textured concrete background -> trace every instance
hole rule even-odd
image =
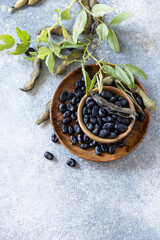
[[[107,240],[160,240],[160,179],[159,175],[160,171],[160,114],[159,108],[160,90],[159,78],[160,74],[160,60],[159,56],[160,48],[160,30],[159,26],[160,20],[160,5],[159,0],[150,1],[146,0],[106,0],[107,3],[117,9],[116,13],[131,10],[136,16],[115,28],[120,41],[121,49],[121,54],[114,54],[106,43],[102,43],[95,54],[100,58],[105,57],[106,61],[117,63],[129,63],[137,65],[145,70],[149,78],[147,81],[142,81],[149,94],[157,105],[157,113],[153,114],[150,128],[144,141],[135,151],[128,156],[115,162],[105,163],[95,163],[80,159],[69,152],[59,144],[54,144],[49,140],[52,130],[50,124],[38,128],[35,124],[36,119],[46,103],[52,96],[61,79],[50,75],[45,66],[35,89],[29,93],[24,93],[19,90],[29,77],[32,68],[30,62],[25,61],[21,56],[11,56],[0,52],[1,59],[0,64],[0,121],[1,125],[0,130],[0,223],[0,240]],[[15,26],[28,30],[33,40],[36,31],[43,26],[53,24],[55,17],[52,9],[59,7],[65,8],[70,1],[66,0],[60,1],[45,0],[33,7],[23,8],[10,16],[7,11],[15,0],[0,0],[0,34],[11,34],[16,37]],[[74,157],[78,162],[80,167],[76,169],[69,168],[65,163],[68,157]],[[43,155],[46,150],[51,151],[57,157],[53,162],[45,160]],[[72,12],[73,17],[78,10],[78,6],[74,6]],[[68,72],[77,67],[75,64]],[[114,12],[109,17],[115,16]],[[72,24],[69,22],[68,29]]]

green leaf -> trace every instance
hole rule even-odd
[[[15,51],[13,52],[7,52],[10,54],[14,55],[18,55],[22,54],[26,52],[30,45],[30,43],[28,42],[24,42],[22,43],[17,46]]]
[[[131,71],[138,75],[144,79],[147,80],[148,78],[144,71],[136,66],[130,64],[126,64],[126,65],[130,71]]]
[[[56,11],[60,16],[61,12],[61,9],[59,8],[53,10]]]
[[[103,76],[101,71],[98,76],[99,78],[99,93],[101,93],[103,89]]]
[[[61,49],[65,49],[74,48],[82,48],[87,44],[82,42],[75,44],[70,42],[66,42],[62,45]]]
[[[113,51],[118,53],[120,50],[119,43],[116,36],[115,32],[111,29],[109,29],[108,36],[108,41],[110,46],[113,50]]]
[[[0,44],[0,51],[2,51],[6,49],[9,49],[13,47],[13,45],[7,44]]]
[[[51,41],[52,48],[52,52],[54,52],[56,56],[59,56],[57,57],[64,59],[66,59],[69,58],[65,55],[60,54],[61,48],[56,44],[52,42]]]
[[[131,89],[132,88],[132,84],[129,78],[128,79],[128,75],[124,72],[126,71],[122,70],[123,69],[118,66],[116,66],[115,69],[115,73],[117,77],[117,79],[121,80],[122,82],[123,83],[129,87]]]
[[[28,35],[27,31],[23,30],[22,32],[17,26],[16,29],[17,34],[22,41],[22,42],[26,42],[29,41],[29,33]]]
[[[71,18],[70,11],[71,10],[67,8],[67,9],[64,10],[61,14],[61,19],[64,20],[70,20]]]
[[[113,11],[113,8],[110,7],[104,4],[97,4],[92,8],[91,12],[94,17],[103,17],[105,13],[106,14],[109,13]]]
[[[131,90],[134,86],[134,77],[131,71],[125,66],[124,65],[124,70],[128,76],[129,79],[131,83]]]
[[[91,82],[90,89],[91,91],[94,87],[96,82],[96,74],[95,74]]]
[[[100,41],[104,41],[107,37],[108,33],[108,26],[107,28],[106,24],[102,23],[98,25],[96,29],[96,33],[98,34]]]
[[[87,90],[91,89],[90,88],[90,81],[91,81],[88,73],[85,69],[84,65],[82,63],[82,71],[85,81],[86,90],[86,94],[89,92]]]
[[[73,42],[71,37],[66,29],[62,24],[61,27],[62,25],[62,30],[64,38],[68,41],[71,42]]]
[[[131,12],[126,12],[118,14],[114,19],[111,19],[113,20],[109,23],[112,25],[117,25],[121,23],[123,21],[132,17],[133,17],[133,13]]]
[[[87,21],[87,15],[85,10],[81,10],[78,14],[75,21],[73,28],[73,42],[76,43],[77,43],[78,36],[84,31]]]
[[[45,30],[43,29],[40,36],[39,36],[36,38],[40,41],[46,42],[47,43],[48,42],[47,38],[47,34],[48,34],[47,30]]]
[[[48,48],[44,46],[42,47],[40,47],[38,51],[38,57],[43,60],[50,52],[51,54],[51,50]]]
[[[36,58],[36,56],[31,58],[27,57],[24,56],[24,59],[32,61]]]
[[[48,56],[46,58],[45,63],[47,66],[49,70],[50,73],[51,71],[52,75],[54,71],[53,70],[55,64],[55,60],[53,54],[54,53],[52,53],[48,54]]]
[[[10,35],[0,35],[0,40],[1,40],[5,43],[13,46],[15,42],[14,38]]]
[[[103,65],[103,69],[104,73],[111,76],[116,78],[115,69],[108,65]]]

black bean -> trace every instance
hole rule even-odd
[[[130,121],[129,118],[125,118],[118,116],[117,121],[126,125],[129,125]]]
[[[77,163],[74,159],[70,158],[69,158],[66,163],[67,165],[71,167],[75,167]]]
[[[83,140],[84,134],[82,132],[80,135],[79,133],[77,137],[78,141],[79,142],[83,143],[85,141]]]
[[[85,87],[81,87],[81,89],[85,96],[86,92],[86,88]]]
[[[108,134],[108,139],[113,139],[117,137],[116,133],[114,132],[110,132],[109,136]]]
[[[104,117],[106,117],[107,113],[107,112],[104,108],[100,108],[99,111],[99,113],[98,113],[101,118]]]
[[[120,140],[118,143],[117,141],[117,146],[120,147],[122,147],[126,145],[126,141],[124,139]]]
[[[66,125],[72,122],[72,118],[70,117],[65,118],[62,122],[64,123],[62,124],[66,124]]]
[[[68,101],[72,100],[72,98],[76,95],[72,92],[68,94],[67,99]]]
[[[75,112],[76,110],[76,106],[71,104],[71,103],[67,105],[67,109],[72,112]]]
[[[113,118],[111,116],[107,116],[107,117],[101,119],[105,122],[113,122]]]
[[[114,131],[116,135],[119,135],[119,133],[117,129]]]
[[[108,153],[110,154],[114,154],[116,149],[115,144],[111,144],[108,149]]]
[[[113,114],[111,115],[114,120],[116,120],[118,116],[119,115]]]
[[[83,117],[87,112],[87,107],[83,107]]]
[[[97,118],[95,117],[90,116],[90,122],[94,124],[97,122]]]
[[[73,91],[76,96],[81,98],[82,96],[83,98],[84,94],[82,90],[78,88],[74,88],[74,90]]]
[[[89,120],[89,115],[84,115],[83,120],[85,124],[87,124]]]
[[[95,152],[97,155],[101,155],[102,153],[101,147],[100,146],[96,146],[95,148]]]
[[[138,121],[143,122],[145,118],[145,115],[141,113],[138,113]]]
[[[72,98],[72,104],[75,105],[76,105],[78,102],[79,104],[80,98],[76,96]]]
[[[92,123],[91,124],[90,122],[86,124],[87,129],[90,131],[92,131],[94,127]]]
[[[92,142],[91,141],[89,145],[91,146],[89,147],[93,147],[97,146],[98,143],[94,140]]]
[[[109,100],[109,102],[113,103],[113,104],[117,101],[116,96],[112,96]]]
[[[75,120],[77,119],[77,115],[74,113],[72,113],[71,116],[72,119]]]
[[[29,53],[34,52],[35,52],[35,49],[33,48],[28,48],[28,49],[25,53],[26,56],[31,56],[31,54]],[[33,56],[32,55],[32,57],[33,57]]]
[[[123,133],[127,130],[127,126],[121,123],[117,122],[115,125],[115,129],[117,129],[119,133]]]
[[[87,109],[87,114],[91,115],[90,114],[92,113],[92,110],[91,109]]]
[[[63,91],[60,95],[59,99],[62,103],[66,101],[67,100],[68,92],[67,91]]]
[[[109,136],[109,131],[104,129],[105,130],[101,130],[99,133],[99,137],[102,138],[107,138],[108,134]]]
[[[79,125],[75,125],[74,128],[74,130],[78,135],[81,131],[81,129]]]
[[[87,106],[88,109],[92,109],[93,107],[94,105],[95,107],[95,103],[96,102],[92,101],[88,103]]]
[[[53,160],[54,157],[52,153],[48,152],[45,152],[44,155],[45,158],[49,160]]]
[[[87,106],[88,104],[88,103],[93,101],[92,97],[88,97],[85,102],[86,104]]]
[[[51,138],[52,142],[57,143],[58,141],[58,139],[55,133],[53,132],[51,136]]]
[[[68,133],[68,127],[64,124],[62,127],[62,131],[64,134]]]
[[[83,144],[80,144],[80,148],[84,150],[87,150],[89,148],[89,144],[85,143],[81,143]]]
[[[141,97],[139,96],[135,98],[137,99],[136,100],[139,106],[143,107],[143,101]]]
[[[108,130],[112,130],[114,127],[114,123],[111,122],[107,122],[106,124],[105,122],[102,128]]]
[[[100,130],[100,126],[98,125],[96,125],[92,131],[92,132],[94,135],[98,135]]]
[[[70,140],[72,144],[73,145],[77,144],[78,141],[75,135],[71,135],[70,138]]]
[[[102,152],[107,152],[108,150],[108,146],[105,144],[101,144],[101,148]]]
[[[89,143],[91,139],[85,134],[84,133],[83,139],[85,143]]]
[[[108,99],[112,97],[113,95],[111,92],[103,90],[101,93],[101,96],[106,99]]]
[[[120,101],[116,101],[115,105],[119,107],[122,107],[122,105]]]
[[[85,82],[83,80],[79,79],[79,81],[78,79],[75,85],[76,88],[80,88],[85,86]]]
[[[78,118],[75,122],[77,123],[75,124],[79,124]]]
[[[127,99],[121,96],[117,99],[121,102],[121,103],[122,106],[126,106],[128,103]]]
[[[97,117],[98,115],[99,110],[99,106],[98,105],[94,105],[96,106],[93,106],[92,111],[92,115],[93,117]]]
[[[73,135],[74,131],[74,127],[72,126],[68,126],[68,133],[71,135]]]
[[[97,117],[97,122],[100,127],[103,125],[103,121],[102,121],[101,117]]]
[[[67,108],[65,103],[61,103],[59,106],[59,110],[62,114],[63,113],[65,112]]]
[[[63,115],[63,118],[69,117],[71,114],[71,112],[70,111],[66,111]]]

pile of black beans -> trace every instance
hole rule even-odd
[[[70,140],[73,145],[79,144],[80,148],[86,150],[90,148],[94,148],[97,155],[100,155],[107,152],[111,154],[115,153],[116,147],[122,147],[126,145],[125,139],[123,139],[115,144],[102,144],[95,141],[89,138],[82,130],[79,125],[77,117],[77,111],[79,103],[82,98],[86,92],[84,79],[82,78],[76,81],[75,87],[72,92],[68,93],[65,89],[60,95],[59,98],[60,102],[59,109],[63,116],[62,125],[62,133],[70,135]],[[94,134],[102,138],[109,138],[111,139],[116,138],[117,135],[122,133],[126,131],[130,121],[129,119],[123,118],[113,114],[108,113],[105,109],[99,107],[96,103],[92,98],[93,97],[88,97],[84,105],[83,110],[83,118],[84,122],[89,130]],[[110,92],[106,91],[102,91],[101,96],[109,101],[114,104],[121,107],[128,107],[128,103],[126,99],[118,95],[114,95]],[[136,119],[139,120],[139,115]],[[143,119],[140,117],[140,121]]]

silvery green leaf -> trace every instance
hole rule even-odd
[[[124,70],[128,76],[129,80],[130,78],[131,86],[132,86],[131,89],[134,87],[134,77],[132,73],[127,67],[128,66],[124,66]]]
[[[66,40],[70,42],[73,42],[71,37],[65,27],[62,25],[62,29],[63,35]]]
[[[30,45],[30,43],[28,42],[24,42],[20,44],[16,47],[16,50],[12,52],[7,52],[10,54],[14,55],[18,55],[22,54],[26,52]]]
[[[73,42],[76,43],[77,43],[78,36],[84,31],[87,21],[87,15],[85,10],[81,10],[76,17],[76,18],[73,28]]]
[[[86,94],[89,92],[87,90],[91,89],[90,88],[90,83],[91,81],[88,73],[85,69],[84,65],[82,63],[82,71],[85,81],[86,90]]]
[[[113,20],[109,23],[112,25],[117,25],[121,23],[123,21],[132,17],[133,17],[133,13],[131,12],[126,12],[118,14],[114,19],[111,19]]]
[[[99,74],[99,93],[101,93],[103,89],[103,76],[101,71]]]
[[[110,7],[105,4],[97,4],[92,8],[91,12],[94,17],[103,17],[105,13],[106,14],[109,13],[113,11],[113,8]]]
[[[38,51],[38,58],[42,59],[43,60],[50,52],[51,54],[51,50],[48,48],[44,46],[42,47],[40,47]]]
[[[70,10],[69,8],[65,9],[61,14],[61,19],[64,20],[70,20],[71,19]]]
[[[47,30],[43,29],[40,36],[36,38],[40,41],[42,41],[47,43],[48,42],[47,38],[47,34],[48,34]]]
[[[144,71],[136,66],[130,64],[126,64],[127,68],[132,72],[133,72],[143,78],[143,79],[147,80],[148,78]]]
[[[116,78],[115,71],[115,69],[108,65],[103,65],[103,70],[105,74],[106,72],[106,74]]]
[[[123,69],[118,66],[116,66],[115,69],[115,73],[117,77],[117,79],[121,80],[123,84],[127,85],[130,89],[132,88],[132,84],[129,78],[128,77],[128,76]]]
[[[24,30],[22,32],[17,26],[16,29],[17,34],[22,41],[22,42],[26,42],[29,41],[29,36],[28,32]]]
[[[91,82],[90,89],[91,91],[94,87],[96,82],[96,74],[95,74]]]
[[[118,53],[120,51],[119,42],[118,41],[115,33],[114,30],[110,29],[109,28],[108,37],[108,41],[110,46],[113,50],[113,51]]]
[[[98,34],[100,41],[104,41],[107,37],[108,33],[108,28],[106,24],[102,23],[98,25],[96,29],[96,33]]]
[[[47,66],[49,71],[53,74],[54,71],[53,70],[55,64],[55,60],[53,54],[54,53],[49,53],[46,58],[45,63]]]
[[[56,56],[59,56],[57,57],[64,59],[66,59],[69,58],[65,55],[60,54],[61,48],[56,44],[52,42],[51,41],[52,48],[52,52],[54,52]]]
[[[87,44],[82,42],[75,44],[70,42],[66,42],[62,45],[61,49],[65,49],[74,48],[82,48]]]

